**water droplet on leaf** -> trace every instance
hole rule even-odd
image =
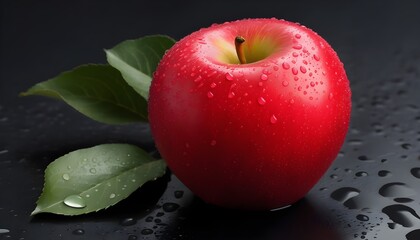
[[[62,175],[62,178],[67,181],[68,180],[70,180],[70,178],[69,174],[66,173]]]
[[[77,195],[70,195],[64,199],[64,204],[70,207],[75,208],[85,208],[86,206],[86,204],[84,200],[81,196]]]

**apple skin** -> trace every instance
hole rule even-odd
[[[268,210],[290,205],[304,197],[323,175],[336,157],[343,143],[349,126],[351,109],[351,92],[345,70],[336,53],[324,39],[311,30],[301,25],[283,20],[271,19],[245,19],[204,28],[187,36],[175,44],[165,55],[158,66],[151,84],[149,99],[149,122],[156,146],[172,172],[195,194],[208,203],[229,208],[253,210]],[[235,50],[234,40],[237,35],[245,38],[244,48],[248,63],[239,64]]]

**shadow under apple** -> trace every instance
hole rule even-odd
[[[272,239],[289,239],[298,240],[302,239],[321,240],[327,239],[336,240],[344,239],[343,235],[338,230],[337,224],[332,222],[335,218],[329,215],[330,210],[320,208],[307,199],[303,199],[288,208],[269,212],[251,212],[232,210],[221,208],[207,204],[195,197],[191,204],[183,208],[179,209],[178,216],[168,227],[162,234],[161,239],[199,239],[203,240],[212,239],[257,239],[261,240]]]

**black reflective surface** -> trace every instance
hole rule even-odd
[[[297,1],[290,2],[272,1],[189,1],[165,3],[158,1],[146,3],[141,1],[109,2],[100,1],[30,2],[5,0],[1,2],[0,85],[0,239],[271,239],[378,239],[382,240],[409,239],[420,239],[420,29],[420,4],[394,1],[377,2],[351,1],[341,3],[326,0],[321,3]],[[47,214],[29,217],[42,190],[44,168],[54,159],[70,151],[103,143],[120,142],[136,144],[150,151],[154,150],[153,142],[147,125],[107,126],[88,120],[62,103],[40,97],[18,98],[18,94],[37,82],[45,80],[83,63],[105,63],[103,48],[110,48],[121,41],[150,34],[163,33],[178,39],[200,28],[219,22],[250,17],[276,17],[302,23],[318,32],[335,48],[345,65],[353,93],[353,107],[351,127],[341,152],[327,173],[305,198],[289,208],[274,212],[253,213],[228,210],[210,206],[197,199],[175,177],[168,174],[158,181],[150,183],[119,204],[104,211],[77,217],[66,217]]]

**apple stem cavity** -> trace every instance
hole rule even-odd
[[[235,45],[236,51],[240,64],[246,64],[247,62],[245,57],[243,44],[245,41],[245,39],[241,36],[237,36],[235,39]]]

